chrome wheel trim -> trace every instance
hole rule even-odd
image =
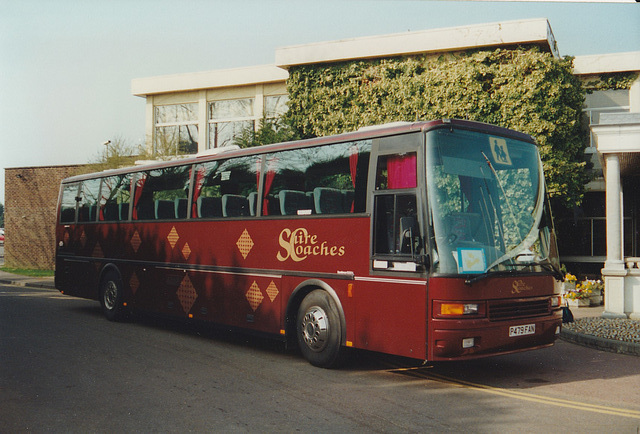
[[[315,352],[321,352],[327,345],[329,334],[329,323],[327,315],[323,309],[317,306],[312,306],[305,314],[301,324],[302,330],[302,336],[308,348]]]
[[[103,298],[105,309],[111,310],[115,309],[117,304],[118,288],[115,282],[111,280],[106,282]]]

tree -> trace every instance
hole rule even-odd
[[[246,148],[263,145],[284,142],[298,139],[297,134],[291,126],[280,118],[271,119],[263,118],[259,122],[259,128],[255,130],[251,127],[242,130],[240,134],[234,138],[233,143],[241,148]]]
[[[0,227],[4,228],[4,206],[1,202],[0,205]]]
[[[93,171],[97,172],[109,169],[113,169],[132,165],[139,156],[142,150],[137,147],[130,144],[120,136],[116,136],[114,139],[105,143],[105,148],[100,151],[97,156],[90,161],[89,171]]]
[[[291,68],[288,82],[289,108],[284,120],[303,138],[340,133],[364,126],[402,120],[407,121],[447,118],[469,119],[502,126],[530,134],[537,140],[545,169],[550,195],[569,207],[581,202],[587,181],[592,177],[583,153],[588,139],[587,130],[581,121],[585,93],[579,80],[572,75],[572,58],[558,59],[535,48],[476,50],[465,53],[436,56],[420,56],[357,61],[323,65],[304,65]]]

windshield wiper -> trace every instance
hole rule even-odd
[[[507,270],[491,271],[487,271],[481,274],[466,279],[464,284],[471,285],[476,282],[484,279],[490,276],[506,276],[519,273],[516,268],[521,267],[539,266],[552,274],[555,279],[561,281],[563,280],[563,274],[548,261],[542,261],[538,262],[518,263],[503,263],[502,265],[506,267],[513,267],[513,269]]]

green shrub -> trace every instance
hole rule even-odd
[[[334,134],[354,130],[364,126],[402,120],[406,121],[457,118],[479,121],[514,129],[534,136],[538,142],[545,169],[550,195],[569,207],[581,202],[585,187],[591,175],[584,157],[584,149],[588,139],[587,128],[581,122],[585,92],[578,78],[572,74],[572,58],[557,59],[537,48],[479,50],[453,55],[404,57],[291,67],[288,83],[289,109],[284,120],[303,138]]]

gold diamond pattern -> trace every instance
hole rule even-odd
[[[84,248],[86,244],[87,236],[86,238],[86,234],[83,230],[82,233],[79,239],[81,246]]]
[[[173,249],[179,239],[179,236],[175,227],[174,225],[171,230],[167,237],[167,239],[169,242],[172,248]]]
[[[192,307],[195,301],[198,296],[196,291],[188,275],[187,274],[182,281],[176,293],[185,313],[188,314]]]
[[[133,235],[131,241],[131,246],[136,254],[141,244],[141,239],[137,230],[136,230]]]
[[[140,285],[139,279],[137,278],[137,274],[134,272],[131,277],[129,283],[130,288],[133,294],[135,295],[136,292]]]
[[[247,230],[244,229],[236,244],[244,259],[246,258],[254,245],[254,243]]]
[[[254,281],[250,288],[245,295],[253,311],[256,311],[262,302],[264,297],[260,289],[255,281]]]
[[[279,293],[278,289],[276,285],[272,280],[265,291],[271,301],[272,302],[273,302]]]
[[[182,250],[182,253],[186,260],[187,258],[187,261],[191,253],[191,250],[188,244],[189,243],[185,243],[185,244]]]

